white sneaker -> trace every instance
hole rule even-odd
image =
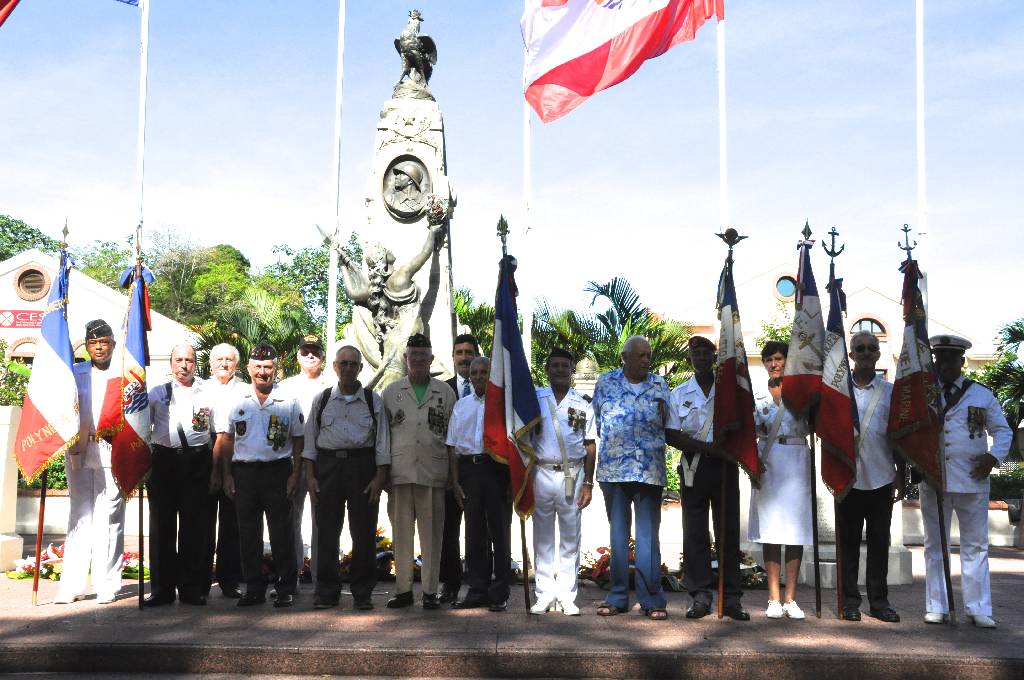
[[[573,602],[561,602],[560,600],[560,604],[563,614],[567,616],[580,616],[580,610],[578,606]]]
[[[795,601],[789,601],[784,603],[781,608],[784,614],[789,618],[799,620],[805,619],[805,614],[797,604]]]
[[[976,627],[983,628],[995,628],[998,626],[992,617],[984,615],[971,615],[970,617]]]
[[[555,607],[555,598],[544,598],[542,599],[538,599],[530,609],[530,614],[537,615],[543,615]]]
[[[76,601],[84,599],[84,594],[74,594],[59,592],[54,599],[54,604],[70,604]]]
[[[940,624],[948,622],[948,614],[937,612],[926,612],[924,619],[925,624]]]
[[[115,602],[116,598],[116,593],[97,593],[97,604],[109,604]]]
[[[765,613],[767,618],[776,619],[781,619],[786,614],[783,605],[777,600],[769,600]]]

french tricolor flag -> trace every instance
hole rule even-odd
[[[800,253],[794,317],[782,388],[782,399],[786,407],[795,415],[804,416],[819,400],[824,359],[823,349],[825,332],[819,295],[810,261],[810,252],[814,244],[813,240],[804,240],[797,243]]]
[[[31,375],[24,399],[15,445],[15,456],[23,476],[31,482],[52,460],[77,442],[79,433],[79,404],[77,388],[72,370],[73,354],[66,315],[68,302],[69,274],[74,262],[62,246],[60,265],[41,324],[41,341],[36,352]]]
[[[824,484],[840,502],[852,487],[856,476],[856,439],[859,429],[859,422],[842,320],[845,309],[845,295],[842,290],[842,279],[832,278],[829,285],[830,307],[824,345],[825,357],[821,384],[820,405],[816,421],[816,429],[822,443],[821,475]]]
[[[124,330],[124,340],[119,346],[111,362],[112,367],[120,366],[119,375],[108,382],[106,395],[97,427],[97,434],[109,439],[111,444],[112,475],[124,496],[129,496],[150,471],[151,455],[149,443],[150,421],[145,368],[149,362],[147,331],[151,329],[150,311],[147,284],[154,280],[152,273],[140,264],[125,270],[120,281],[122,287],[129,288],[129,305]]]
[[[526,99],[544,123],[550,122],[567,114],[595,93],[622,82],[638,70],[644,61],[661,55],[681,42],[693,40],[700,27],[713,16],[720,21],[724,19],[724,0],[527,0],[521,24],[526,50],[524,77]]]
[[[514,273],[516,266],[515,258],[507,255],[501,260],[495,307],[494,337],[489,380],[485,393],[484,448],[496,460],[509,466],[514,506],[517,513],[524,519],[532,514],[534,502],[530,473],[535,461],[534,450],[528,439],[529,432],[540,422],[540,408],[519,330]]]

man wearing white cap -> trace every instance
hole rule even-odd
[[[997,624],[993,621],[988,556],[988,506],[990,487],[989,474],[1008,454],[1012,433],[997,400],[988,388],[963,377],[964,352],[971,347],[970,341],[954,335],[938,335],[929,339],[942,395],[940,402],[943,414],[942,453],[945,472],[945,532],[949,535],[952,512],[957,513],[960,529],[960,554],[962,578],[962,594],[966,613],[977,627],[994,628]],[[920,486],[921,505],[925,528],[926,595],[925,623],[942,623],[948,620],[948,613],[935,490],[923,482]],[[994,440],[989,448],[988,436]]]

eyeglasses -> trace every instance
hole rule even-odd
[[[858,353],[879,352],[879,345],[871,345],[859,344],[854,347],[854,352]]]

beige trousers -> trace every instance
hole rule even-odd
[[[439,570],[444,514],[444,501],[445,489],[441,487],[431,487],[414,484],[394,485],[388,495],[388,514],[392,525],[397,593],[411,592],[414,574],[414,525],[418,532],[422,556],[421,573],[421,585],[423,594],[434,594],[438,593]]]

